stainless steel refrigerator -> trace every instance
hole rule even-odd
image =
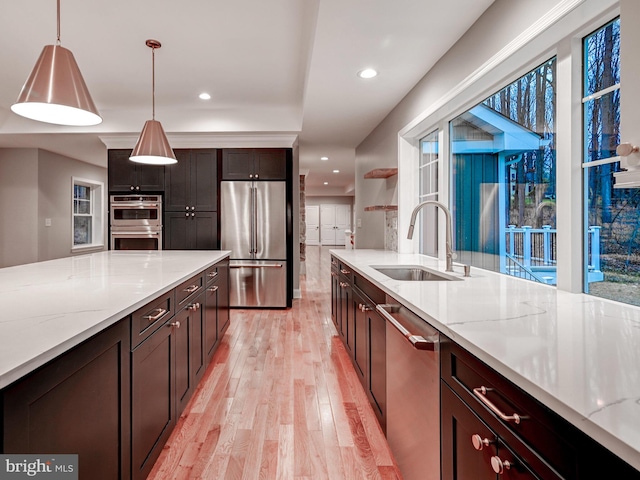
[[[230,298],[231,306],[240,307],[287,307],[287,265],[286,182],[274,181],[222,181],[221,186],[221,249],[231,251],[230,262]]]

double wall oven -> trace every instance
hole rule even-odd
[[[110,250],[162,250],[162,195],[110,195]]]

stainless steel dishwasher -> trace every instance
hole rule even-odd
[[[377,305],[376,309],[386,319],[386,349],[387,401],[387,440],[397,462],[404,480],[440,480],[440,403],[439,332],[405,307],[396,303],[392,297],[387,296],[385,304]]]

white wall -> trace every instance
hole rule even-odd
[[[71,227],[72,189],[72,177],[76,177],[101,182],[105,185],[103,201],[106,210],[107,169],[43,150],[35,149],[0,149],[0,267],[43,261],[71,255],[72,239]],[[104,244],[106,250],[107,218],[105,213],[104,218]],[[51,227],[45,227],[45,218],[51,218]]]
[[[398,132],[437,106],[453,87],[458,85],[555,6],[563,0],[545,0],[527,1],[497,0],[471,28],[405,97],[356,149],[356,173],[355,216],[362,219],[362,228],[356,228],[356,248],[384,248],[384,221],[378,212],[363,212],[366,206],[384,204],[399,204],[397,184],[394,180],[372,180],[363,178],[365,173],[375,168],[388,167],[398,167]],[[497,71],[491,76],[492,86],[485,93],[491,93],[491,88],[497,88],[504,80],[504,73]],[[400,220],[408,212],[399,211]]]

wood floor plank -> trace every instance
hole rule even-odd
[[[302,299],[294,299],[292,308],[287,310],[262,310],[236,309],[231,311],[231,323],[203,378],[149,476],[149,480],[192,479],[302,480],[306,479],[353,480],[362,479],[401,480],[401,476],[347,352],[337,334],[331,318],[330,287],[330,259],[327,247],[307,247],[306,275],[301,278]]]

